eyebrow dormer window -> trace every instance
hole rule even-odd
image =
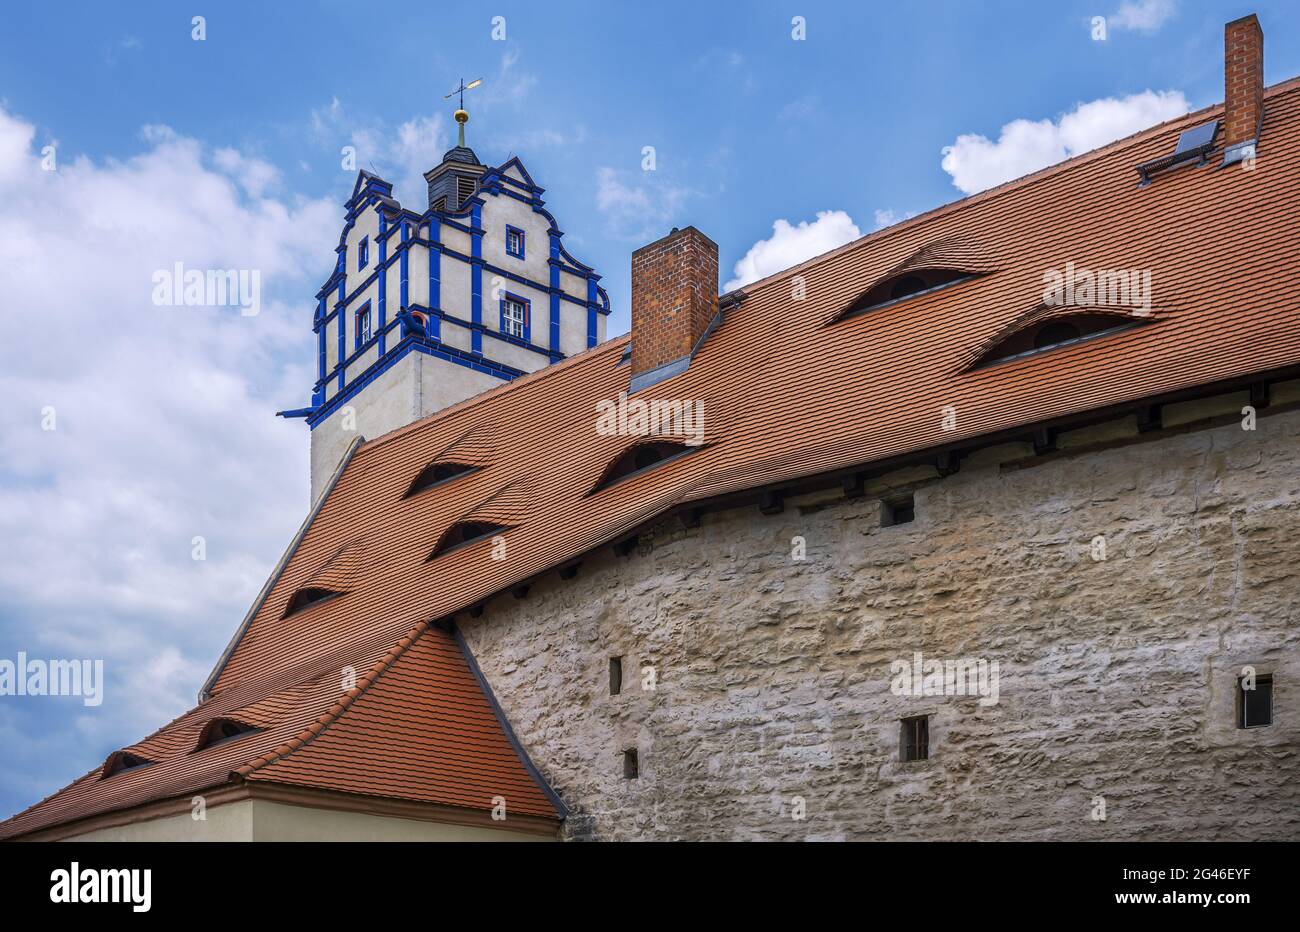
[[[477,471],[477,467],[455,462],[437,462],[427,466],[416,476],[402,497],[406,498],[447,482],[458,476]]]
[[[129,751],[119,750],[110,754],[101,771],[101,779],[105,779],[121,773],[139,769],[150,766],[153,762],[138,754]]]
[[[1029,356],[1116,333],[1150,322],[1151,318],[1124,312],[1100,313],[1094,311],[1076,313],[1029,322],[1010,328],[988,344],[989,348],[981,352],[971,368],[976,369]]]
[[[887,279],[862,294],[840,317],[852,316],[889,305],[907,298],[932,292],[973,278],[976,274],[950,269],[912,271]]]
[[[344,594],[338,591],[320,587],[305,587],[295,592],[287,605],[282,617],[288,617],[303,611],[313,606],[333,599]]]
[[[592,491],[599,491],[633,476],[638,475],[666,462],[670,461],[699,448],[673,441],[650,441],[637,444],[624,452],[608,467]]]
[[[1068,321],[1053,321],[1041,327],[1034,336],[1034,348],[1039,350],[1062,344],[1079,338],[1082,334],[1079,327]]]
[[[259,728],[231,718],[215,718],[206,724],[200,734],[194,750],[196,752],[234,740],[245,735],[261,731]]]
[[[429,560],[507,531],[507,527],[492,522],[471,520],[465,520],[452,525],[444,534],[428,557]]]

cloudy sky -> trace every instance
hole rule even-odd
[[[447,92],[460,77],[486,79],[468,98],[470,142],[486,162],[519,154],[542,186],[575,254],[604,273],[614,307],[610,334],[627,329],[629,252],[680,224],[694,223],[719,243],[728,288],[767,275],[866,233],[1222,98],[1222,23],[1255,9],[1265,28],[1269,84],[1300,73],[1300,11],[1287,4],[1158,0],[1064,3],[800,3],[662,4],[557,3],[387,4],[213,4],[198,42],[189,11],[170,4],[23,4],[9,9],[0,43],[0,256],[5,304],[0,350],[0,658],[101,658],[107,679],[101,706],[70,698],[0,697],[0,817],[34,802],[185,710],[307,509],[307,428],[272,414],[307,403],[313,375],[312,296],[328,272],[353,174],[341,167],[343,146],[356,147],[357,163],[392,179],[403,202],[418,205],[421,175],[450,143]],[[188,268],[258,269],[263,285],[260,312],[154,305],[153,274],[181,262]],[[643,171],[645,146],[655,147],[655,171]],[[1106,39],[1095,38],[1094,16],[1106,17]]]

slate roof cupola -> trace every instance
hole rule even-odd
[[[455,112],[461,138],[426,175],[428,205],[403,206],[394,196],[393,185],[369,172],[361,172],[348,201],[330,275],[315,294],[316,376],[308,406],[279,412],[284,416],[304,418],[311,431],[311,496],[315,502],[358,437],[372,440],[448,406],[596,346],[604,337],[610,302],[596,271],[573,256],[565,247],[562,232],[538,185],[516,155],[497,165],[484,164],[464,140],[465,110]]]
[[[424,174],[428,187],[428,201],[430,209],[457,212],[476,192],[480,180],[486,169],[471,148],[463,145],[463,138],[462,143],[446,151],[440,164]]]
[[[462,79],[460,88],[451,94],[460,93],[460,107],[454,112],[454,118],[458,125],[458,144],[444,154],[442,162],[424,175],[428,188],[428,201],[430,209],[449,211],[457,211],[476,193],[480,177],[487,171],[473,151],[465,143],[465,126],[470,117],[463,105],[464,91],[479,85],[479,80],[466,85]]]

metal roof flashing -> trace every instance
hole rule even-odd
[[[722,324],[727,311],[739,306],[748,296],[742,289],[721,296],[718,301],[718,310],[687,355],[631,377],[627,394],[630,395],[685,372],[693,359],[713,331]],[[617,365],[621,365],[631,359],[632,343],[630,339]]]

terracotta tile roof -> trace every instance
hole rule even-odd
[[[452,634],[427,625],[417,625],[384,651],[371,642],[354,652],[324,655],[312,662],[224,691],[127,750],[154,763],[103,779],[101,766],[44,801],[0,824],[0,838],[17,836],[73,820],[124,809],[161,799],[189,797],[241,779],[432,803],[475,810],[492,810],[494,797],[504,797],[508,813],[558,819],[557,808],[518,755]],[[202,730],[216,717],[230,718],[263,729],[195,752]],[[360,662],[354,687],[345,690],[345,660]]]
[[[704,402],[707,443],[687,455],[589,495],[608,465],[638,439],[597,433],[595,402],[615,399],[629,386],[630,366],[619,364],[626,336],[505,385],[360,447],[218,672],[205,703],[132,749],[159,763],[100,782],[91,775],[0,827],[5,834],[206,786],[250,765],[245,779],[276,779],[378,794],[440,793],[469,806],[496,780],[527,799],[521,769],[513,768],[462,676],[446,694],[436,687],[455,667],[441,636],[423,627],[626,535],[670,508],[821,473],[863,467],[1049,421],[1178,391],[1300,366],[1300,228],[1300,79],[1270,89],[1255,170],[1187,167],[1138,188],[1134,165],[1172,151],[1180,131],[1221,115],[1218,107],[1191,114],[1033,175],[898,224],[753,285],[699,350],[688,370],[636,396]],[[1042,299],[1044,271],[1070,263],[1095,269],[1148,269],[1153,279],[1152,322],[1113,335],[981,369],[968,368],[993,339],[1035,313]],[[837,314],[893,271],[935,262],[968,264],[985,275],[836,322]],[[507,517],[505,560],[486,539],[426,560],[441,536],[458,520],[498,513]],[[267,729],[189,758],[197,730],[214,714],[236,714]],[[283,607],[299,588],[335,572],[348,575],[347,594],[282,619]],[[440,457],[469,460],[482,468],[405,499],[414,475]],[[345,663],[370,672],[372,689],[350,707],[338,700],[338,668]],[[436,703],[453,696],[464,705],[443,717]],[[956,408],[956,430],[943,431],[942,410]],[[364,552],[364,565],[342,567],[342,555]],[[802,276],[806,299],[792,300],[794,276]]]

